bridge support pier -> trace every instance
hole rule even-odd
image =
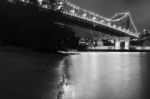
[[[130,37],[119,37],[115,38],[115,45],[114,49],[117,50],[129,50],[130,44]]]

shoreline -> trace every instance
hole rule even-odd
[[[33,48],[23,47],[8,45],[4,45],[6,46],[0,46],[0,51],[13,53],[13,54],[17,53],[15,54],[23,54],[21,55],[25,54],[23,55],[34,54],[40,54],[48,56],[51,55],[61,55],[59,56],[64,55],[62,56],[66,55],[64,56],[71,55],[77,55],[83,52],[150,52],[150,50],[74,50],[76,51],[72,50],[74,51],[70,50],[66,51],[61,50],[55,51],[42,51],[36,50]]]

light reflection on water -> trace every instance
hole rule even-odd
[[[72,91],[75,93],[75,97],[69,98],[69,99],[142,99],[141,96],[142,95],[141,90],[142,88],[141,59],[140,55],[145,53],[119,53],[121,52],[111,53],[106,52],[100,53],[96,53],[92,52],[94,53],[83,53],[79,55],[76,55],[68,56],[60,63],[60,67],[59,71],[62,75],[65,74],[67,75],[67,79],[72,82],[71,83],[73,87]],[[64,98],[67,99],[68,99],[68,98]]]

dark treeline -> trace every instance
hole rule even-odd
[[[73,31],[65,26],[61,26],[53,23],[52,13],[43,11],[39,11],[39,10],[37,7],[33,6],[21,7],[23,6],[18,6],[10,4],[6,4],[2,5],[3,2],[1,2],[0,5],[0,25],[1,23],[0,32],[0,42],[6,43],[12,45],[26,47],[30,47],[34,48],[38,50],[47,51],[64,50],[71,49],[75,49],[78,44],[78,39]]]

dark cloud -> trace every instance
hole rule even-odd
[[[124,12],[130,11],[135,24],[140,31],[144,28],[150,29],[150,10],[149,12],[150,8],[150,0],[69,0],[76,4],[82,7],[97,13],[101,15],[109,18],[113,16],[115,13]]]

